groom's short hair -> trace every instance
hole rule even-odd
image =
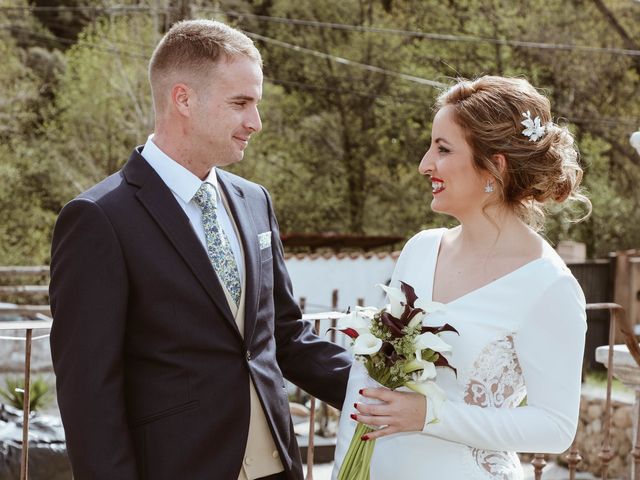
[[[228,61],[238,57],[246,57],[257,62],[262,68],[262,57],[250,38],[240,31],[218,21],[199,19],[178,22],[171,27],[157,45],[151,57],[149,65],[149,77],[155,104],[159,99],[160,91],[170,83],[177,81],[195,81],[209,77],[221,61]]]

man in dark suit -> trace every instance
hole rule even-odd
[[[151,59],[149,71],[156,116],[155,131],[143,147],[135,148],[124,168],[65,205],[55,226],[52,250],[50,297],[54,319],[51,340],[59,403],[75,480],[171,480],[302,479],[301,463],[289,413],[285,377],[333,406],[342,407],[351,360],[342,349],[315,336],[294,301],[270,196],[263,187],[216,168],[240,161],[251,135],[262,128],[257,106],[262,94],[261,57],[251,40],[240,32],[218,22],[200,20],[177,23],[160,42]]]

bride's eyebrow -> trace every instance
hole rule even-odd
[[[450,143],[445,139],[441,137],[437,137],[434,142],[438,144],[439,143],[443,143],[448,145],[451,146],[451,143]]]

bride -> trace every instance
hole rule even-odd
[[[362,440],[376,440],[370,473],[372,480],[453,479],[522,479],[522,470],[515,451],[560,453],[569,447],[575,435],[578,417],[585,332],[585,300],[579,285],[552,247],[536,232],[543,221],[543,205],[576,200],[591,208],[590,202],[578,192],[582,174],[572,136],[567,129],[552,122],[549,101],[523,79],[484,76],[474,81],[461,81],[439,97],[433,123],[431,144],[418,168],[433,188],[432,210],[454,216],[461,224],[453,229],[424,230],[409,240],[399,257],[391,282],[396,287],[401,280],[414,287],[418,298],[445,303],[445,309],[428,315],[423,323],[434,326],[449,323],[460,333],[443,332],[442,339],[453,347],[445,356],[457,371],[439,368],[436,382],[448,396],[443,403],[414,393],[366,387],[367,381],[365,369],[356,363],[352,370],[339,431],[333,476],[335,480],[358,421],[378,429]]]

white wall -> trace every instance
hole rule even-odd
[[[306,255],[286,255],[286,265],[293,284],[294,296],[298,299],[303,296],[306,300],[305,313],[313,313],[333,311],[344,311],[355,306],[359,298],[363,298],[365,306],[383,307],[385,300],[384,292],[376,284],[388,284],[398,255],[389,253],[367,254]],[[338,344],[348,347],[351,343],[349,337],[337,331],[334,338]],[[332,322],[323,320],[320,324],[320,335],[325,337]],[[332,291],[338,289],[338,305],[336,309],[332,308]]]
[[[356,305],[359,298],[364,299],[364,305],[382,307],[384,300],[383,290],[374,286],[379,283],[388,284],[395,266],[396,256],[389,253],[364,255],[360,254],[341,254],[328,256],[312,255],[287,255],[286,264],[292,281],[295,298],[306,297],[306,307],[305,313],[309,313],[332,310],[332,293],[333,289],[338,289],[338,310],[345,310]]]

